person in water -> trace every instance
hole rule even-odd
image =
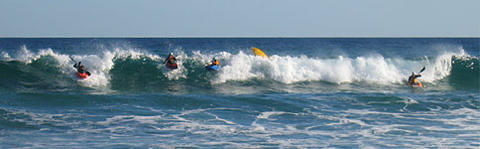
[[[77,72],[82,74],[85,73],[89,76],[91,75],[90,72],[86,71],[86,67],[82,64],[80,63],[82,62],[77,62],[79,63],[75,63],[73,67],[76,68],[77,68]]]
[[[208,66],[213,66],[214,65],[219,66],[219,62],[218,61],[216,58],[213,58],[212,61]]]
[[[422,77],[421,76],[420,74],[415,74],[413,71],[412,74],[408,79],[408,85],[412,86],[413,85],[418,85],[419,83],[417,79],[418,77]]]
[[[171,52],[165,60],[164,63],[167,64],[176,64],[176,57],[173,56],[173,52],[172,54]]]

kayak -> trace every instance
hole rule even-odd
[[[407,84],[411,87],[423,88],[421,87],[423,87],[422,83],[418,82],[415,84]]]
[[[254,54],[254,55],[259,56],[264,58],[268,58],[268,57],[264,52],[257,48],[254,47],[252,48],[251,49]]]
[[[207,71],[208,70],[218,70],[219,68],[219,66],[217,65],[210,65],[205,67]]]
[[[78,78],[85,79],[89,76],[88,75],[87,73],[81,73],[77,72],[76,74]]]
[[[174,70],[172,69],[177,69],[178,67],[176,63],[171,64],[167,63],[165,66],[168,68]]]

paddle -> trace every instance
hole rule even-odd
[[[74,68],[76,66],[77,62],[70,56],[68,57],[75,63]]]
[[[425,69],[425,65],[418,73],[418,74],[422,73]]]

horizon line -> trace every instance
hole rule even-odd
[[[0,38],[480,38],[480,36],[409,36],[411,37],[405,36],[329,36],[276,36],[9,36],[0,36]]]

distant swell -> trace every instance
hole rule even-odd
[[[69,91],[74,92],[78,90],[111,91],[127,91],[132,92],[143,91],[160,92],[180,88],[185,91],[202,89],[207,90],[216,90],[219,84],[231,84],[238,87],[255,85],[266,88],[269,90],[281,88],[282,84],[293,85],[297,83],[320,82],[335,84],[371,84],[403,86],[408,75],[412,72],[418,72],[424,65],[426,69],[422,74],[421,81],[432,86],[444,82],[456,89],[480,89],[480,67],[479,58],[467,55],[462,49],[455,53],[446,52],[435,57],[421,57],[412,59],[396,58],[386,58],[379,54],[368,55],[350,58],[350,57],[339,56],[335,58],[315,58],[304,56],[281,56],[273,55],[267,60],[242,51],[236,53],[220,52],[212,54],[203,54],[197,51],[190,55],[179,53],[180,70],[170,71],[164,67],[162,63],[164,56],[131,50],[115,49],[111,51],[104,51],[96,55],[71,55],[58,53],[51,49],[45,49],[35,53],[31,52],[24,46],[16,57],[8,53],[2,52],[0,63],[1,74],[0,81],[2,89],[12,89],[26,91]],[[72,66],[76,61],[82,61],[92,73],[92,77],[86,80],[79,80],[74,76],[75,70]],[[204,69],[205,64],[213,57],[219,58],[222,68],[217,72],[209,72]]]

